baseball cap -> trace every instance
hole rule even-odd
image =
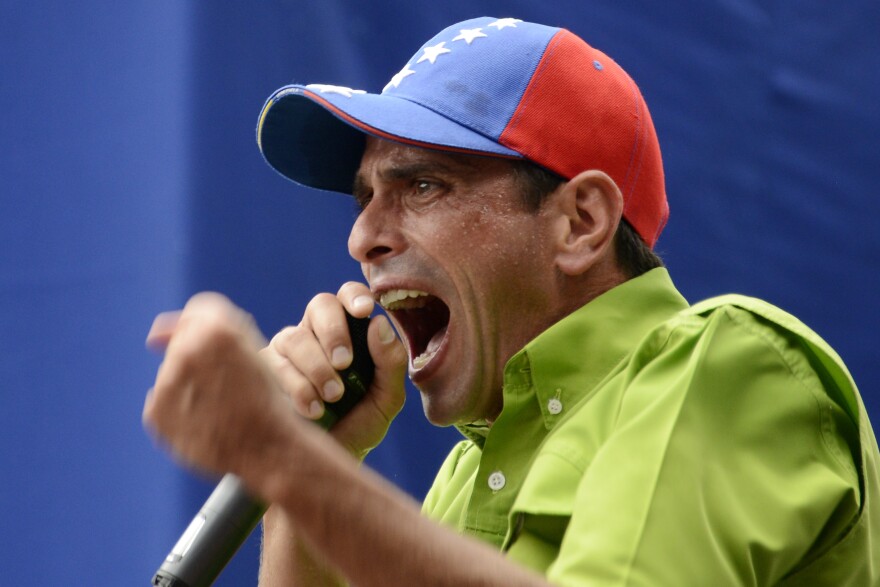
[[[368,135],[419,147],[479,155],[528,160],[567,179],[587,169],[600,169],[614,179],[624,195],[624,217],[648,245],[653,247],[669,216],[660,150],[652,119],[637,85],[617,63],[567,30],[510,18],[481,17],[451,25],[424,44],[378,94],[334,84],[286,85],[270,95],[258,119],[257,142],[268,165],[294,182],[318,189],[350,193]]]

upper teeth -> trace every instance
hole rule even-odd
[[[379,300],[383,308],[390,310],[405,308],[421,307],[426,303],[426,299],[429,295],[426,291],[399,289],[397,290],[391,290],[382,294]]]

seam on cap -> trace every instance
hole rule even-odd
[[[639,91],[635,83],[629,75],[627,75],[628,82],[633,93],[637,121],[636,130],[636,135],[631,154],[630,162],[627,167],[627,172],[624,181],[628,181],[632,171],[633,162],[639,152],[639,146],[642,141],[641,134],[643,120],[640,96]],[[642,153],[638,158],[638,163],[635,175],[628,190],[630,196],[634,192],[637,179],[640,174],[641,165],[644,158]],[[631,201],[625,193],[624,197],[627,202]]]
[[[656,243],[659,237],[666,225],[668,221],[670,212],[668,202],[665,197],[663,204],[663,208],[661,211],[661,218],[653,236],[652,242]]]
[[[456,125],[468,131],[483,137],[498,145],[508,148],[485,129],[482,125],[466,126],[454,118],[451,111],[432,107],[404,95],[395,95],[386,96],[408,102],[442,117]],[[485,151],[471,151],[482,153]],[[432,145],[435,143],[423,143]],[[516,158],[513,156],[506,156],[512,158]],[[498,154],[500,157],[505,155]]]
[[[556,48],[559,42],[559,36],[569,31],[560,28],[553,36],[547,44],[542,55],[531,74],[528,82],[525,86],[518,102],[499,136],[498,142],[506,147],[508,146],[500,141],[502,136],[517,127],[530,103],[534,98],[534,93],[528,91],[531,86],[540,79],[546,70],[544,66],[545,62]],[[523,102],[523,95],[525,95],[525,101]]]
[[[564,29],[558,29],[546,46],[529,75],[529,80],[519,95],[515,106],[502,127],[497,137],[493,134],[488,126],[478,122],[472,125],[465,125],[457,121],[453,110],[444,108],[442,103],[437,104],[436,107],[429,107],[421,102],[402,95],[394,95],[393,97],[405,100],[429,110],[469,130],[487,138],[498,144],[506,147],[499,139],[507,130],[512,118],[515,116],[521,105],[520,101],[527,92],[533,80],[536,73],[540,68],[546,56],[550,46],[556,39],[561,32],[569,32]],[[415,56],[407,63],[407,67],[416,65],[412,63]]]
[[[394,94],[392,97],[406,101],[421,107],[434,113],[468,130],[486,138],[494,142],[498,143],[497,139],[492,135],[487,127],[483,124],[475,122],[476,123],[467,126],[457,121],[454,115],[454,110],[441,108],[442,104],[435,107],[431,107],[421,102],[406,96]]]
[[[630,197],[635,191],[637,182],[642,170],[642,163],[645,159],[645,148],[639,148],[640,144],[644,142],[642,139],[642,125],[644,121],[642,115],[642,105],[639,94],[639,90],[632,78],[627,75],[629,82],[629,86],[632,91],[636,109],[636,137],[633,146],[632,152],[626,170],[626,175],[623,180],[628,181],[632,173],[633,160],[638,156],[638,165],[636,166],[635,173],[630,184],[629,191]],[[632,200],[624,196],[628,202]]]

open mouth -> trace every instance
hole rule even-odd
[[[415,371],[425,367],[437,353],[446,334],[449,322],[449,307],[437,297],[422,291],[397,289],[382,293],[379,301],[383,308],[391,314],[400,328],[408,346],[411,366]]]

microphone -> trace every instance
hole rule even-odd
[[[170,552],[152,580],[154,587],[210,587],[218,576],[259,522],[266,510],[266,506],[248,494],[241,480],[235,475],[227,474],[222,479]],[[325,404],[325,413],[316,423],[327,430],[349,412],[366,393],[372,383],[374,364],[368,350],[367,339],[368,318],[355,318],[346,313],[352,344],[353,364],[339,372],[344,385],[344,392],[339,401]]]

